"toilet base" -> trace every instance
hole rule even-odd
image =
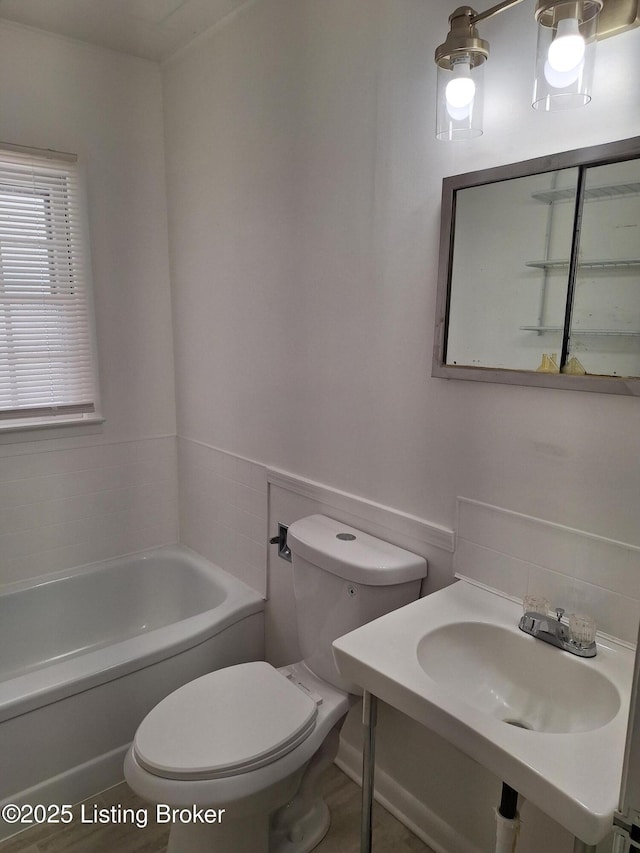
[[[240,853],[245,850],[254,853],[269,853],[272,849],[270,842],[270,817],[278,807],[295,797],[296,793],[300,788],[304,770],[303,768],[254,796],[228,804],[221,822],[209,824],[183,823],[175,822],[171,825],[167,853]]]
[[[241,850],[249,850],[253,853],[269,853],[268,832],[268,819],[261,820],[258,814],[248,825],[246,819],[216,826],[172,824],[166,853],[226,853],[237,853]]]
[[[271,818],[269,853],[308,853],[320,843],[328,831],[331,823],[330,811],[323,799],[321,789],[322,775],[332,762],[337,754],[339,743],[339,734],[344,718],[332,730],[308,764],[296,795],[291,801],[277,811]]]
[[[277,834],[271,833],[269,853],[308,853],[318,846],[328,832],[331,822],[330,810],[323,800],[317,802],[314,809],[309,811],[302,820],[298,821],[295,826],[290,832]]]

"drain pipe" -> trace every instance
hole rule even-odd
[[[520,820],[517,808],[518,792],[503,782],[500,806],[495,810],[497,826],[495,853],[515,853],[520,824]]]

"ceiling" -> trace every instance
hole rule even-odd
[[[156,61],[163,61],[198,35],[221,21],[227,15],[254,0],[0,0],[0,18],[37,28]]]

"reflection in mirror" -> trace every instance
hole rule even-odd
[[[579,256],[574,297],[569,353],[589,374],[640,376],[640,159],[592,168],[587,170]]]
[[[542,364],[544,354],[558,363],[562,348],[562,334],[567,295],[567,263],[557,272],[549,265],[553,258],[569,257],[573,230],[573,205],[567,204],[554,206],[546,202],[549,193],[561,190],[568,200],[576,198],[578,169],[571,169],[463,189],[456,195],[455,236],[451,281],[449,322],[446,364],[526,370],[534,371]]]
[[[640,395],[640,138],[444,179],[438,298],[433,376]]]

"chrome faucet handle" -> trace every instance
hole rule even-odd
[[[597,653],[596,643],[588,641],[587,637],[583,640],[582,635],[571,629],[571,622],[576,620],[576,615],[570,614],[570,627],[561,621],[565,611],[563,607],[554,608],[557,620],[553,620],[549,615],[533,612],[525,612],[518,624],[519,629],[537,639],[568,652],[586,658],[594,657]],[[592,629],[595,638],[595,622]],[[587,617],[581,617],[583,621]]]

